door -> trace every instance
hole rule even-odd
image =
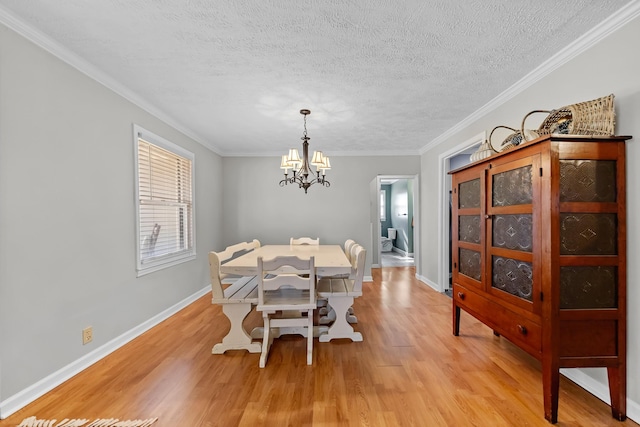
[[[540,200],[539,178],[540,162],[540,154],[496,164],[488,170],[485,225],[486,231],[486,252],[484,260],[486,266],[487,292],[512,304],[536,313],[540,313],[540,264],[538,260],[540,249],[536,237],[540,234],[538,216],[539,205],[534,204],[533,200]]]

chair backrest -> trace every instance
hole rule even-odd
[[[267,260],[258,256],[258,304],[261,306],[265,305],[264,292],[285,289],[309,290],[309,303],[315,303],[315,259],[312,255],[308,260],[299,258],[295,256],[282,256]]]
[[[355,273],[353,278],[354,282],[353,290],[356,291],[361,292],[365,266],[366,256],[366,249],[357,243],[352,251],[353,256],[352,263],[352,269]]]
[[[351,260],[352,256],[351,251],[353,247],[356,243],[355,241],[351,239],[347,239],[345,242],[344,247],[345,254],[351,263]]]
[[[260,247],[260,242],[255,238],[252,242],[243,242],[229,246],[220,252],[209,251],[210,277],[213,298],[220,299],[224,298],[224,291],[222,285],[222,279],[227,276],[220,273],[220,266],[234,257],[235,255],[249,252]]]
[[[314,239],[309,237],[305,237],[295,238],[291,237],[293,238],[290,238],[290,244],[293,245],[320,245],[319,238]]]

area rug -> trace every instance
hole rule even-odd
[[[113,418],[97,419],[89,423],[90,419],[65,419],[59,422],[55,419],[51,420],[40,420],[33,416],[23,420],[17,427],[146,427],[150,426],[158,420],[158,418],[153,418],[142,420],[129,420],[123,421]]]

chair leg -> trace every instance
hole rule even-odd
[[[313,319],[312,312],[308,312],[308,324],[307,329],[308,327],[307,340],[307,365],[312,365],[313,353]]]
[[[270,330],[270,320],[268,312],[263,312],[264,325],[263,336],[262,350],[259,362],[259,368],[265,368],[267,359],[270,348],[273,341],[273,337]]]

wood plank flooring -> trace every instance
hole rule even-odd
[[[68,417],[138,419],[160,417],[153,427],[273,426],[548,426],[543,411],[540,363],[466,314],[462,316],[460,337],[453,337],[451,323],[451,299],[416,281],[413,267],[373,269],[374,282],[364,284],[364,297],[357,299],[354,308],[360,322],[354,327],[364,335],[364,342],[358,343],[342,340],[325,343],[314,342],[313,366],[306,366],[305,341],[300,335],[275,340],[266,368],[258,368],[259,354],[231,350],[223,355],[211,355],[211,349],[226,333],[228,323],[219,306],[212,306],[209,294],[0,423],[2,427],[16,425],[29,416],[45,419]],[[618,422],[613,419],[606,404],[563,377],[561,381],[558,426],[639,426],[632,421]],[[254,311],[245,322],[248,328],[261,325],[261,318]]]

